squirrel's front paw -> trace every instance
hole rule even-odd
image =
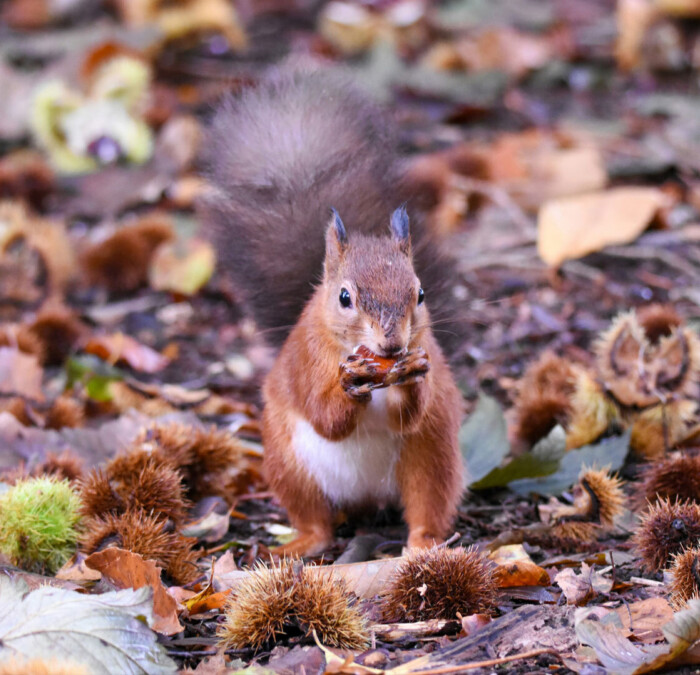
[[[423,381],[427,373],[430,369],[430,363],[429,358],[425,350],[418,346],[417,348],[409,352],[394,365],[385,381],[390,384],[401,385],[413,384]]]
[[[360,357],[356,354],[348,356],[348,359],[340,364],[340,380],[341,386],[347,395],[354,400],[358,402],[368,402],[371,398],[371,391],[384,385],[377,377],[377,368],[375,363],[370,359]]]

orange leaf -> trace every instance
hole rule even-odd
[[[165,635],[173,635],[183,630],[183,626],[178,621],[176,600],[168,594],[160,578],[161,570],[156,565],[154,561],[144,560],[141,556],[130,551],[117,548],[109,548],[92,554],[84,561],[87,566],[100,572],[104,578],[119,589],[130,588],[138,589],[144,586],[150,586],[153,590],[153,600],[154,622],[151,628],[156,631]]]

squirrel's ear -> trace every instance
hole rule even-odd
[[[393,212],[390,219],[390,228],[393,239],[399,242],[403,251],[408,253],[410,250],[409,218],[404,204]]]
[[[337,211],[333,208],[330,222],[326,232],[326,265],[338,260],[345,250],[348,244],[348,239],[345,227]]]

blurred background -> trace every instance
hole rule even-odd
[[[697,248],[700,199],[700,98],[700,0],[497,0],[320,2],[295,0],[3,0],[0,6],[0,311],[2,320],[22,324],[54,305],[77,322],[44,363],[58,368],[85,345],[85,330],[124,331],[167,357],[158,379],[212,388],[248,402],[257,402],[259,380],[271,361],[254,329],[238,312],[235,294],[214,272],[215,253],[200,236],[196,202],[208,188],[197,165],[204,125],[221,94],[254,85],[264,69],[291,57],[347,69],[371,94],[388,106],[398,126],[402,151],[420,190],[430,224],[460,259],[454,297],[469,310],[465,338],[454,359],[466,395],[484,390],[506,401],[527,360],[547,347],[586,361],[591,341],[617,311],[654,301],[672,301],[692,324],[700,313],[700,255]],[[74,359],[60,384],[84,377],[96,367]],[[117,357],[94,346],[87,351],[115,362]]]

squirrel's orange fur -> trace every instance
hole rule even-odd
[[[427,547],[448,535],[465,484],[457,437],[463,402],[433,331],[426,305],[444,308],[446,295],[439,289],[449,272],[419,217],[410,227],[406,209],[397,206],[407,197],[381,114],[356,91],[331,75],[317,72],[272,78],[237,102],[229,100],[216,117],[212,138],[212,178],[219,191],[205,211],[225,269],[233,278],[260,325],[281,335],[293,325],[264,386],[263,442],[265,475],[300,536],[277,553],[306,555],[320,552],[332,542],[334,512],[395,503],[403,507],[411,547]],[[396,362],[385,381],[379,382],[360,346]],[[349,220],[347,232],[340,216]],[[417,260],[414,268],[411,239]]]

